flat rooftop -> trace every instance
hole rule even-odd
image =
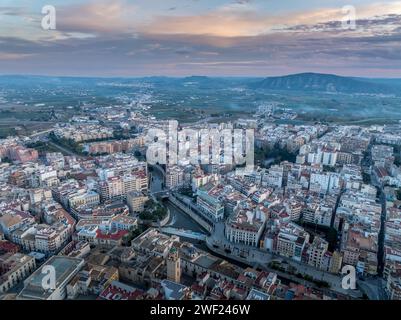
[[[45,266],[52,266],[55,268],[56,278],[56,287],[58,288],[66,284],[64,283],[69,280],[77,273],[84,263],[84,260],[70,257],[62,256],[54,256],[47,260],[44,264],[29,277],[24,281],[24,287],[18,296],[18,299],[26,299],[43,300],[47,300],[53,292],[53,290],[45,290],[42,286],[42,281],[46,274],[42,274],[42,271]]]

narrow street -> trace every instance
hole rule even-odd
[[[381,188],[379,192],[380,192],[379,195],[382,207],[381,220],[381,225],[378,237],[378,275],[381,276],[383,275],[384,265],[384,247],[385,233],[386,211],[386,199],[385,194],[383,188]]]
[[[385,233],[386,211],[386,196],[384,192],[383,186],[378,182],[372,172],[370,172],[370,176],[371,184],[376,187],[377,191],[377,195],[382,206],[380,221],[381,221],[380,228],[378,236],[378,250],[377,255],[378,267],[377,272],[378,270],[378,276],[382,278],[384,267],[384,247]],[[373,147],[369,144],[368,152],[368,156],[365,163],[371,167],[373,164],[371,156],[371,148]]]

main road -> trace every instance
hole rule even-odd
[[[259,265],[264,267],[268,267],[270,262],[278,261],[292,267],[296,270],[294,274],[300,273],[304,275],[308,275],[314,278],[315,280],[324,281],[330,284],[331,290],[339,293],[357,298],[363,296],[359,290],[347,290],[342,288],[342,278],[341,276],[322,271],[303,263],[295,261],[295,260],[274,254],[259,248],[246,246],[238,243],[229,242],[224,235],[224,223],[216,223],[213,234],[207,238],[207,244],[210,250],[219,254],[238,261],[238,262],[245,263],[251,266]],[[287,274],[287,279],[294,280],[296,279],[293,275]],[[297,282],[301,282],[303,281],[297,278]]]

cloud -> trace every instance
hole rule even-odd
[[[133,27],[133,23],[137,7],[124,0],[113,0],[109,1],[102,0],[81,5],[67,6],[61,6],[57,8],[58,16],[57,20],[58,24],[58,29],[67,32],[96,33],[118,33],[131,32]]]
[[[356,20],[355,23],[356,28],[354,33],[360,34],[367,33],[374,34],[374,33],[378,34],[384,32],[388,32],[397,31],[401,24],[401,14],[388,14],[380,16],[377,15],[372,17],[366,18],[361,18]],[[342,29],[342,22],[339,20],[334,20],[330,21],[313,24],[308,24],[294,25],[289,27],[278,29],[282,31],[303,32],[327,32],[329,31],[337,33],[342,33],[348,29]]]
[[[22,9],[24,8],[16,7],[0,7],[0,16],[20,16],[26,13],[26,10]]]
[[[340,21],[343,14],[340,8],[288,12],[284,15],[274,15],[266,11],[258,10],[253,1],[231,1],[227,4],[198,14],[182,12],[177,8],[169,13],[165,6],[161,11],[164,15],[142,16],[142,9],[122,0],[113,0],[74,5],[58,6],[58,32],[41,32],[31,39],[16,37],[0,37],[0,72],[41,73],[80,75],[177,75],[197,74],[216,75],[265,75],[307,71],[339,73],[350,75],[401,75],[401,10],[400,1],[389,4],[376,4],[357,7],[357,30],[342,30]],[[7,8],[8,13],[16,12]]]
[[[274,15],[265,11],[261,11],[254,7],[250,1],[233,1],[235,2],[225,6],[219,7],[207,13],[196,15],[170,16],[156,16],[149,24],[137,27],[142,33],[149,34],[157,34],[168,35],[175,34],[206,35],[220,37],[233,37],[256,36],[281,31],[301,31],[305,32],[320,31],[324,28],[336,29],[341,32],[341,21],[347,15],[343,11],[343,7],[319,9],[299,12],[288,12],[284,15]],[[380,3],[356,7],[356,14],[357,22],[361,21],[361,25],[368,21],[375,21],[375,17],[388,16],[401,14],[401,2],[397,1],[392,3]],[[387,19],[381,22],[382,25],[390,21]]]
[[[142,33],[161,34],[180,34],[203,35],[207,35],[223,37],[235,37],[261,34],[267,31],[267,26],[265,17],[259,16],[253,12],[228,12],[218,11],[203,15],[195,16],[184,16],[180,17],[162,16],[156,18],[153,22],[146,26],[141,28]]]
[[[22,59],[33,56],[35,54],[31,54],[25,53],[26,54],[14,53],[0,52],[0,60],[17,60]]]
[[[401,74],[401,59],[399,55],[401,48],[401,34],[345,37],[324,36],[320,33],[282,33],[234,38],[229,38],[230,43],[224,46],[214,43],[223,38],[199,35],[175,35],[152,37],[129,37],[125,35],[118,36],[114,35],[84,39],[74,38],[56,41],[40,42],[32,42],[9,38],[0,38],[0,45],[7,48],[7,64],[0,64],[2,72],[9,70],[34,70],[29,73],[43,73],[43,71],[74,75],[156,75],[182,75],[195,74],[218,75],[265,75],[307,71],[338,73],[349,75],[380,75],[380,76]],[[35,54],[18,60],[18,64],[11,64],[13,54]]]

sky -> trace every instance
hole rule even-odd
[[[394,78],[401,78],[401,1],[351,0],[139,0],[0,0],[0,74],[28,74],[70,76],[176,76],[202,75],[213,76],[272,76],[304,72],[317,72],[351,76]],[[41,25],[43,17],[42,7],[51,4],[56,10],[56,30],[44,30]],[[343,11],[344,6],[355,8],[355,28],[346,27],[350,11]]]

